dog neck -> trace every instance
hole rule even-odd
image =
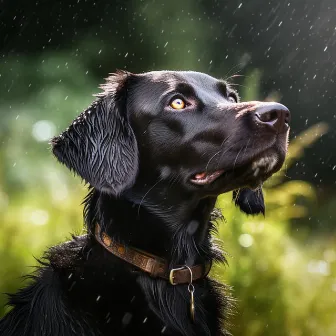
[[[154,188],[145,196],[146,192],[140,189],[133,189],[117,199],[94,190],[90,194],[86,200],[85,215],[88,227],[94,232],[93,227],[98,221],[103,229],[109,236],[126,245],[138,248],[166,259],[173,266],[179,264],[191,265],[209,260],[222,258],[218,249],[214,249],[210,241],[210,235],[213,225],[209,220],[217,198],[206,198],[200,199],[160,186],[159,192]]]

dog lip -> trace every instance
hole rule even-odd
[[[279,158],[278,154],[274,157],[274,153],[271,155],[275,158],[273,160],[273,164],[269,167],[269,165],[265,163],[271,163],[269,159],[261,160],[264,158],[270,157],[270,151],[275,152],[273,147],[269,147],[264,150],[254,155],[246,161],[236,164],[234,168],[224,169],[208,172],[203,171],[203,172],[193,174],[189,180],[192,184],[202,186],[208,185],[218,179],[222,176],[229,176],[233,172],[237,170],[245,169],[250,168],[249,170],[253,175],[254,181],[250,182],[252,188],[256,187],[261,183],[267,179],[274,173],[274,169],[278,166],[279,162]]]
[[[198,185],[204,185],[212,183],[215,180],[221,175],[224,173],[224,170],[220,170],[210,173],[204,172],[193,175],[193,178],[190,179],[191,182]]]

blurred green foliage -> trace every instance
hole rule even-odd
[[[36,265],[34,257],[40,257],[45,249],[70,237],[70,233],[82,233],[82,209],[80,204],[86,190],[81,184],[79,178],[75,178],[53,158],[48,149],[47,138],[62,131],[78,113],[92,101],[91,94],[95,92],[98,82],[88,74],[82,62],[59,53],[46,55],[40,58],[25,58],[22,63],[7,61],[1,64],[1,78],[11,84],[6,99],[0,101],[0,179],[0,292],[12,292],[24,284],[20,277],[32,271],[30,267]],[[332,235],[311,237],[304,229],[296,232],[291,229],[291,219],[298,218],[309,220],[309,209],[315,205],[317,196],[313,186],[303,181],[287,181],[284,169],[265,184],[266,216],[246,217],[232,205],[231,195],[227,194],[220,197],[217,204],[226,218],[219,226],[219,235],[228,254],[229,267],[216,266],[212,274],[232,287],[232,296],[236,298],[236,308],[231,320],[233,334],[250,336],[259,335],[279,335],[306,336],[317,335],[331,336],[336,334],[335,306],[336,302],[336,239]],[[293,165],[302,155],[305,148],[326,131],[324,123],[311,128],[291,142],[289,155],[285,166]],[[260,98],[258,85],[262,74],[258,69],[246,77],[242,92],[243,99]],[[4,314],[5,295],[0,295],[0,315]],[[18,75],[13,82],[13,73]]]

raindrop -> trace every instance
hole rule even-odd
[[[101,296],[99,295],[98,294],[96,301],[97,302],[100,300]]]
[[[165,325],[161,331],[161,333],[164,333],[165,332],[167,327]]]
[[[75,285],[76,283],[76,281],[74,281],[71,285],[69,289],[69,291],[71,291]]]
[[[143,323],[146,323],[148,318],[146,316],[145,319],[144,318]]]
[[[324,52],[327,50],[328,46],[327,45],[324,49]]]

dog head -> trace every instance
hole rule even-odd
[[[168,184],[184,193],[197,194],[201,197],[214,196],[233,190],[241,190],[234,193],[235,202],[245,212],[251,214],[264,212],[264,208],[261,184],[274,173],[280,169],[284,161],[287,149],[290,113],[286,107],[278,103],[240,102],[237,94],[226,82],[201,73],[189,72],[158,71],[141,74],[132,74],[125,72],[119,72],[109,77],[102,87],[103,91],[94,103],[74,120],[67,130],[52,140],[53,152],[60,161],[80,176],[93,187],[102,192],[118,197],[138,183],[146,184],[157,181]]]

